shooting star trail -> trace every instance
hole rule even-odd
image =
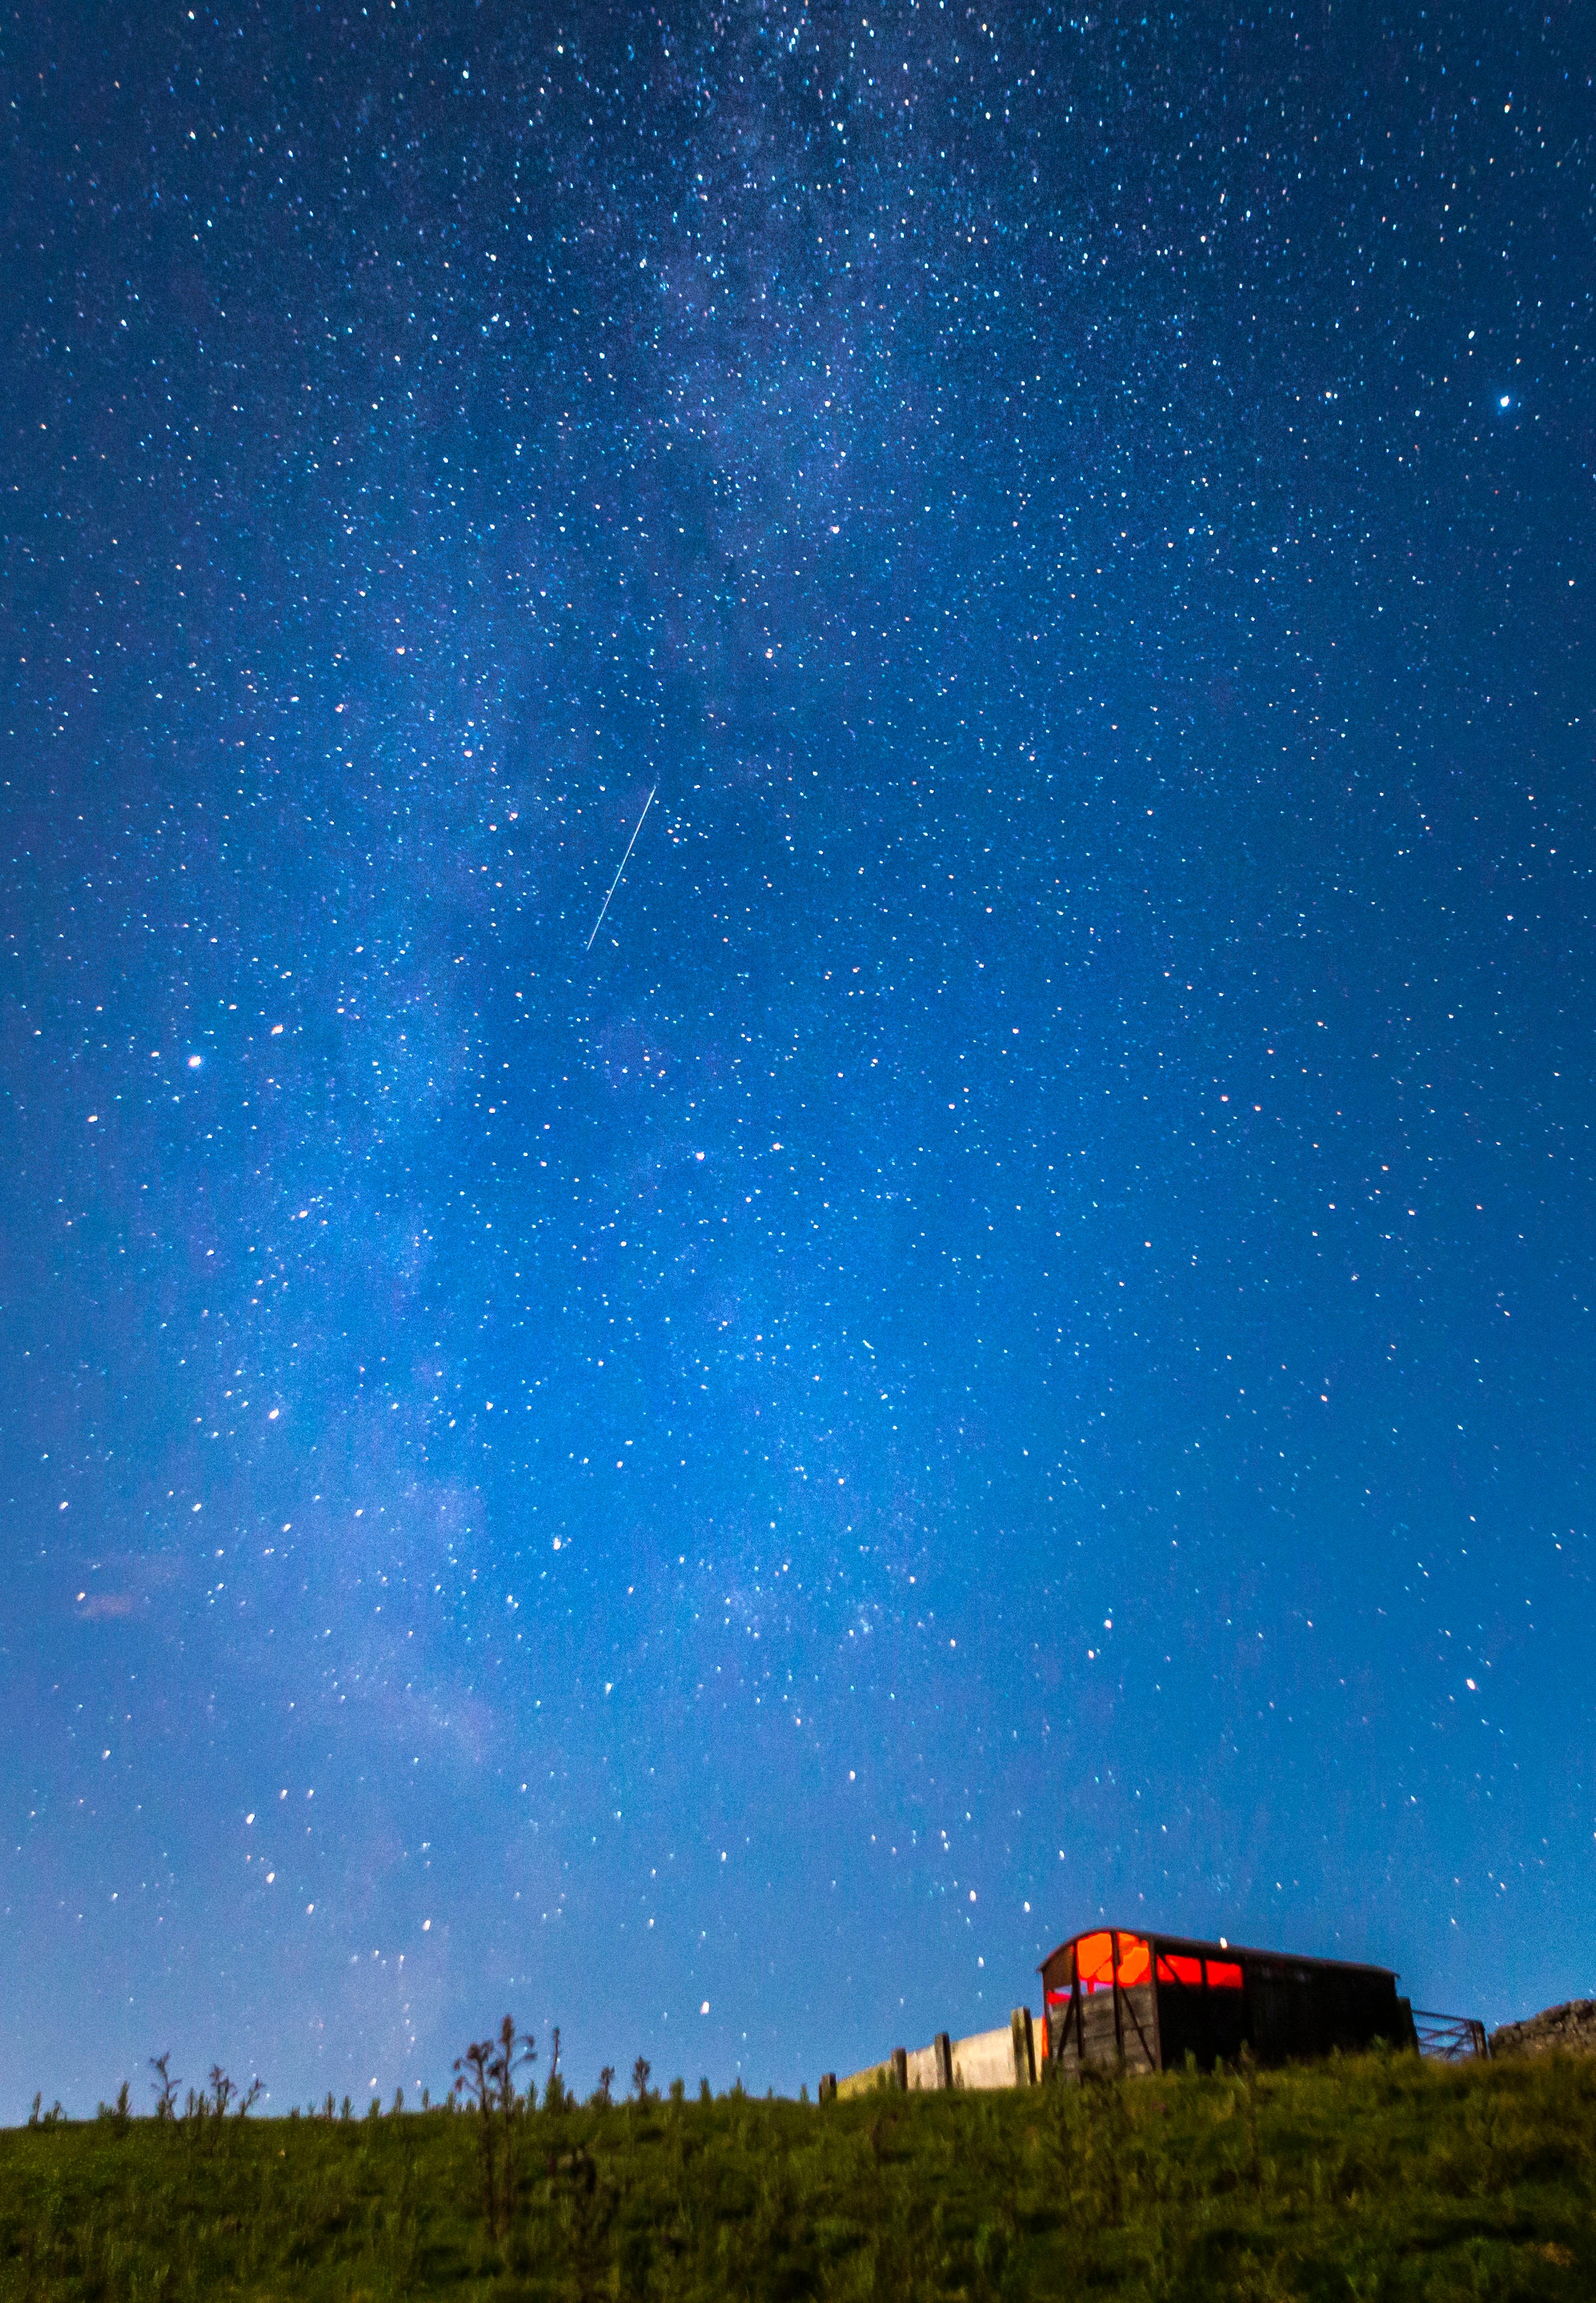
[[[657,790],[657,783],[649,794],[617,872],[607,893],[585,949],[589,951],[604,920]]]

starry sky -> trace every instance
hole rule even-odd
[[[510,2007],[586,2090],[604,2063],[781,2090],[1036,2002],[1037,1960],[1098,1916],[1392,1964],[1418,2004],[1501,2020],[1596,1987],[1592,1646],[1593,240],[1592,73],[1575,10],[861,6],[37,5],[4,26],[0,1260],[0,2117],[44,2090],[84,2111],[154,2054],[263,2077],[271,2103],[448,2084],[452,2057]]]

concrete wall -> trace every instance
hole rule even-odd
[[[823,2097],[833,2088],[841,2100],[884,2088],[904,2091],[942,2091],[950,2088],[980,2090],[1035,2085],[1037,2079],[1032,2020],[1027,2009],[1016,2009],[1007,2026],[955,2042],[944,2032],[926,2046],[910,2052],[897,2048],[887,2061],[832,2082],[828,2075],[823,2082]]]
[[[933,2042],[930,2046],[908,2053],[906,2059],[906,2073],[908,2090],[936,2089],[942,2086],[942,2072],[938,2053],[938,2043]]]
[[[892,2086],[892,2065],[888,2061],[838,2079],[835,2085],[835,2092],[838,2099],[846,2099],[868,2094]]]
[[[973,2090],[1004,2088],[1029,2083],[1028,2074],[1022,2076],[1017,2071],[1013,2028],[1009,2025],[954,2043],[952,2053],[953,2083],[956,2088]]]

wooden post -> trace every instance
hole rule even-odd
[[[823,2104],[834,2103],[837,2098],[837,2079],[835,2072],[828,2072],[822,2075],[819,2084],[818,2101]]]
[[[1120,2072],[1124,2070],[1123,2021],[1119,1977],[1119,1937],[1117,1929],[1110,1932],[1111,1980],[1117,2063]]]
[[[950,2091],[953,2086],[951,2052],[950,2036],[945,2030],[936,2035],[934,2044],[935,2085],[939,2090]]]
[[[891,2086],[898,2091],[908,2093],[907,2049],[896,2046],[891,2052]]]
[[[1253,1963],[1250,1960],[1240,1962],[1243,1975],[1244,2047],[1251,2046],[1253,2035],[1256,2029],[1252,1992]]]
[[[1153,2028],[1153,2059],[1154,2071],[1163,2071],[1161,2029],[1161,2010],[1159,1980],[1159,1947],[1155,1939],[1148,1937],[1149,1968]]]
[[[1031,2016],[1028,2008],[1018,2007],[1011,2011],[1010,2021],[1013,2079],[1015,2087],[1025,2088],[1035,2085],[1034,2054]]]

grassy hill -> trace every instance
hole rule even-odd
[[[435,2112],[357,2119],[99,2121],[0,2134],[0,2298],[160,2303],[211,2295],[387,2301],[402,2297],[861,2299],[1086,2297],[1287,2299],[1589,2298],[1596,2294],[1596,2059],[1438,2067],[1393,2054],[1276,2073],[1170,2077],[998,2096],[894,2096],[823,2106],[733,2096],[480,2115]]]

